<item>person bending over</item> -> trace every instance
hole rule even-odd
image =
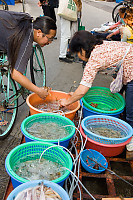
[[[42,47],[51,43],[53,39],[56,34],[56,28],[57,28],[55,23],[54,20],[49,17],[43,16],[45,17],[38,17],[33,21],[32,17],[29,14],[25,13],[1,10],[0,13],[0,50],[7,54],[7,56],[9,63],[11,67],[11,76],[13,80],[17,81],[20,85],[29,90],[37,94],[40,98],[44,99],[48,94],[47,90],[43,88],[40,88],[33,84],[27,77],[23,75],[26,69],[27,64],[32,52],[33,42],[37,43]]]
[[[131,44],[133,44],[133,7],[131,8],[126,11],[125,20],[125,25],[121,27],[120,31],[121,33],[121,41],[123,42],[127,42]]]
[[[111,67],[117,64],[124,56],[126,52],[130,45],[131,44],[125,43],[127,42],[113,41],[103,41],[97,38],[89,32],[87,31],[80,31],[75,33],[70,42],[70,48],[71,52],[76,53],[80,59],[87,62],[85,67],[84,70],[82,79],[79,86],[69,99],[64,99],[60,100],[60,105],[62,106],[66,106],[75,102],[83,97],[91,87],[94,80],[98,71]],[[130,49],[123,62],[123,84],[126,85],[125,97],[126,103],[126,120],[133,128],[133,52],[133,46],[131,46]]]

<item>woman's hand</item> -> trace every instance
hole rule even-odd
[[[14,69],[13,70],[11,74],[12,78],[12,79],[16,81],[22,86],[28,90],[33,92],[37,94],[40,98],[45,99],[48,95],[51,89],[50,87],[40,87],[40,88],[33,84],[28,78],[18,71]]]
[[[112,35],[113,34],[108,34],[110,35],[107,35],[106,39],[111,39]]]
[[[67,106],[67,99],[60,99],[59,102],[60,106],[63,107]]]
[[[72,96],[74,92],[70,92],[68,93],[71,97]]]
[[[89,89],[89,87],[83,85],[79,85],[79,86],[73,94],[71,92],[72,97],[71,95],[70,98],[66,99],[61,99],[59,102],[61,106],[67,106],[81,99],[86,93]]]
[[[60,99],[59,102],[60,106],[63,107],[67,106],[68,104],[68,100],[66,99]],[[68,93],[71,97],[72,96],[74,92],[70,92]]]
[[[35,93],[41,98],[44,99],[49,95],[48,89],[47,91],[47,87],[46,89],[43,87],[42,87],[37,90],[39,91]]]
[[[109,31],[110,29],[109,28],[104,31],[105,33]]]

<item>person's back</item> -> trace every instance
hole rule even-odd
[[[126,14],[125,17],[125,27],[124,25],[121,29],[121,41],[123,42],[127,42],[131,44],[133,44],[133,20],[132,22],[133,16],[133,8],[129,8],[131,9],[128,9]]]
[[[16,57],[16,59],[14,56],[14,60],[13,64],[15,69],[19,69],[20,72],[23,73],[25,72],[25,67],[23,67],[27,65],[27,63],[32,51],[33,35],[32,19],[30,15],[29,14],[21,13],[10,11],[2,11],[1,9],[0,14],[0,50],[3,50],[7,55],[9,62],[12,63],[11,58],[13,53],[18,55]],[[20,26],[22,30],[25,25],[25,32],[22,34],[20,30],[18,30],[18,23],[19,25],[21,20],[26,21],[26,22],[25,24],[23,21],[23,25],[20,25]],[[25,48],[27,45],[26,53],[23,60],[23,62],[21,65],[21,59],[23,52],[24,54]],[[12,41],[11,43],[11,39],[12,35],[17,41],[18,42]],[[18,39],[16,34],[19,34]],[[26,23],[29,24],[26,27]],[[16,52],[13,50],[16,49]],[[27,44],[28,42],[28,46]]]
[[[30,17],[30,15],[29,14],[21,13],[22,12],[18,13],[11,11],[7,11],[9,12],[2,10],[0,10],[0,50],[2,50],[6,53],[9,53],[8,49],[9,41],[10,36],[16,32],[14,31],[16,31],[14,27],[17,27],[18,21],[22,19],[25,16]],[[31,30],[31,27],[28,28]]]
[[[127,42],[131,44],[133,44],[133,29],[127,25],[124,26],[124,28],[123,26],[121,30],[122,34],[122,40],[120,41],[124,42]]]
[[[117,30],[111,33],[106,36],[106,39],[110,39],[112,36],[116,36],[117,39],[117,35],[119,39],[118,40],[122,39],[120,37],[120,32],[119,28],[123,25],[125,25],[125,23],[124,19],[127,8],[123,7],[122,6],[119,10],[119,12],[120,20],[116,23],[109,27],[109,29],[106,29],[105,32],[109,32],[107,31],[115,29],[117,28]]]

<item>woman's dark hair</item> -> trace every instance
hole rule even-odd
[[[70,41],[69,47],[71,52],[76,53],[80,52],[81,53],[82,53],[82,49],[85,50],[86,54],[85,53],[86,58],[89,58],[92,50],[94,49],[96,45],[99,45],[103,43],[103,40],[97,38],[89,32],[87,31],[81,30],[83,31],[80,31],[76,32]]]
[[[11,66],[12,70],[14,68],[18,55],[19,50],[22,42],[23,41],[25,36],[27,32],[27,31],[31,29],[32,32],[32,23],[34,29],[40,29],[43,33],[48,34],[50,31],[50,29],[56,30],[56,28],[57,28],[55,23],[54,20],[49,17],[43,16],[45,17],[37,17],[35,21],[32,20],[34,19],[28,14],[21,14],[21,16],[18,21],[16,18],[16,23],[13,23],[15,18],[13,17],[19,13],[15,13],[9,12],[13,20],[8,21],[3,18],[4,19],[1,19],[4,25],[5,26],[10,29],[15,29],[15,30],[14,34],[11,35],[9,39],[9,62]],[[33,23],[31,22],[33,21]],[[5,22],[7,23],[4,23]],[[29,36],[30,38],[30,35]]]
[[[125,7],[121,7],[119,10],[120,15],[121,14],[124,14],[126,12],[127,8]]]

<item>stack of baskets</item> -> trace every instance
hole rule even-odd
[[[132,137],[133,131],[132,127],[127,123],[117,118],[104,115],[92,115],[87,117],[86,117],[82,120],[80,128],[81,133],[85,141],[86,137],[87,137],[86,149],[87,148],[88,148],[96,150],[101,153],[105,156],[109,156],[109,157],[118,155],[124,151],[125,145],[129,143]],[[115,134],[115,131],[118,131],[121,135],[121,137],[116,138],[115,136],[110,138],[111,137],[102,136],[98,134],[94,133],[92,127],[95,128],[106,128],[111,131]]]
[[[55,162],[62,165],[64,167],[68,169],[64,169],[64,173],[60,177],[53,180],[51,181],[63,187],[64,182],[70,174],[71,169],[72,171],[73,164],[72,159],[69,153],[64,149],[68,147],[68,146],[70,139],[74,136],[75,132],[75,126],[73,122],[69,119],[65,117],[58,114],[48,113],[41,113],[39,114],[31,115],[24,120],[21,125],[21,130],[25,138],[26,143],[19,145],[13,149],[11,151],[7,156],[5,163],[5,167],[7,172],[11,178],[12,184],[13,184],[13,188],[15,188],[22,184],[29,182],[30,181],[26,179],[21,177],[22,176],[17,175],[14,169],[17,165],[17,163],[22,163],[26,161],[40,159],[40,158],[42,154],[42,158],[46,159],[46,160]],[[31,127],[34,123],[38,123],[36,122],[46,123],[51,122],[55,123],[60,126],[60,127],[65,126],[65,130],[68,133],[66,137],[57,139],[55,140],[48,140],[35,137],[29,133],[27,132],[27,128]]]
[[[114,117],[119,117],[121,112],[123,112],[125,105],[125,101],[123,97],[118,93],[112,94],[109,88],[101,87],[91,87],[87,93],[85,95],[80,102],[81,105],[83,105],[83,117],[84,117],[92,115],[100,115],[100,114],[104,115],[108,115]]]
[[[111,93],[110,89],[109,88],[101,87],[93,87],[89,89],[89,90],[80,102],[83,108],[83,118],[80,128],[80,130],[84,140],[87,138],[86,148],[92,149],[96,150],[101,153],[105,156],[116,156],[122,153],[125,148],[125,145],[129,143],[131,139],[133,131],[132,127],[128,124],[122,120],[118,119],[120,115],[124,110],[125,105],[125,101],[123,97],[118,93]],[[110,128],[108,129],[115,131],[119,131],[123,137],[117,138],[115,136],[112,138],[105,137],[92,132],[91,126],[97,128],[101,127],[102,126],[105,128]]]

